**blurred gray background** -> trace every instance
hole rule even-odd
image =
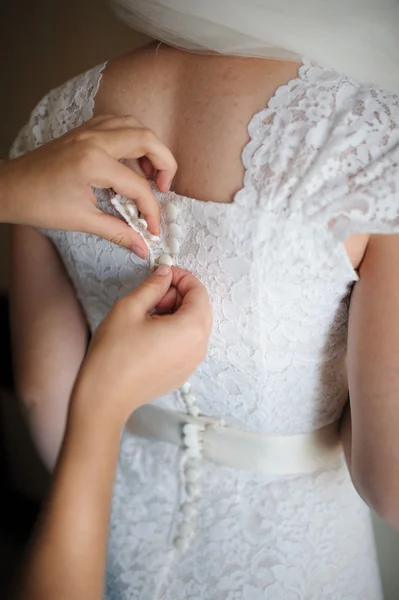
[[[6,156],[10,145],[36,103],[46,92],[73,76],[105,60],[146,42],[145,37],[132,31],[114,18],[103,0],[0,0],[0,116],[0,156]],[[6,366],[0,380],[0,431],[1,493],[11,494],[9,504],[20,509],[19,523],[7,522],[7,529],[0,528],[0,596],[2,589],[2,581],[7,578],[11,568],[19,558],[25,540],[48,483],[48,477],[35,455],[29,441],[17,403],[12,391],[12,383]],[[397,600],[399,596],[399,536],[375,518],[375,525],[381,569],[386,600]],[[0,306],[0,326],[3,340],[7,338],[6,324],[8,272],[8,226],[0,226],[0,294],[4,301]],[[3,520],[7,521],[7,515],[3,515]],[[9,351],[6,343],[4,352]]]

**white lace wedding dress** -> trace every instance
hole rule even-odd
[[[341,243],[352,232],[399,232],[398,158],[399,132],[399,98],[363,85],[305,61],[297,78],[278,90],[266,109],[254,116],[249,126],[250,140],[243,154],[246,171],[244,186],[230,205],[201,202],[172,194],[158,194],[165,235],[169,224],[165,203],[173,204],[184,237],[176,263],[196,273],[208,288],[214,309],[214,329],[207,358],[191,381],[201,413],[222,418],[233,427],[270,434],[304,433],[338,420],[348,395],[345,361],[349,296],[357,276]],[[311,475],[275,476],[236,470],[203,460],[195,535],[184,551],[172,543],[180,524],[184,492],[181,449],[171,444],[137,438],[126,432],[122,441],[112,512],[106,599],[175,600],[380,600],[381,593],[369,512],[353,488],[343,459],[337,466]],[[115,302],[148,275],[147,264],[129,252],[91,235],[55,231],[47,232],[60,252],[93,331]],[[104,64],[72,80],[42,99],[13,147],[14,156],[58,136],[91,117]],[[183,411],[180,395],[174,393],[156,401],[161,406]],[[114,212],[105,193],[98,192],[98,202],[103,211]]]

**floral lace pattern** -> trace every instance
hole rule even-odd
[[[398,188],[399,126],[399,99],[380,90],[360,85],[332,71],[305,61],[297,78],[279,89],[264,110],[254,116],[249,126],[250,140],[242,155],[246,171],[244,184],[231,205],[205,203],[173,194],[157,194],[162,214],[161,244],[167,243],[169,221],[166,206],[173,203],[183,237],[176,263],[194,272],[206,284],[214,308],[214,328],[207,358],[191,380],[201,412],[219,418],[236,427],[273,434],[302,433],[318,428],[338,419],[349,394],[345,366],[348,308],[351,289],[357,278],[342,243],[351,233],[393,233],[399,231]],[[274,478],[232,470],[205,461],[198,507],[197,531],[188,549],[180,552],[172,543],[182,517],[182,458],[180,450],[163,443],[136,439],[126,431],[123,439],[114,497],[109,552],[108,599],[188,599],[359,600],[379,600],[381,594],[368,509],[353,490],[345,465],[310,476]],[[148,264],[125,250],[89,234],[46,231],[59,250],[93,331],[119,297],[138,285],[148,274]],[[91,118],[103,64],[50,93],[38,106],[13,148],[14,156],[55,137]],[[157,400],[160,406],[184,410],[178,393]],[[115,214],[106,193],[96,192],[101,210]]]

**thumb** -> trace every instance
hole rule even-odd
[[[168,292],[172,281],[172,268],[166,265],[162,265],[143,283],[134,291],[127,296],[129,297],[140,312],[146,313],[155,308]]]
[[[129,226],[126,222],[121,219],[102,212],[98,210],[98,214],[92,215],[86,226],[87,232],[97,235],[113,243],[126,248],[138,254],[142,258],[146,258],[148,251],[146,245],[142,237]]]

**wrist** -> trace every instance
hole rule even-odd
[[[0,222],[4,222],[6,223],[11,221],[10,216],[9,198],[10,196],[9,166],[10,161],[0,158]]]
[[[119,442],[124,424],[122,418],[108,410],[108,411],[103,410],[101,406],[96,403],[90,402],[81,394],[77,393],[72,396],[66,427],[65,439],[70,440],[81,445],[81,440],[90,440],[90,444],[98,444],[96,443],[111,445]]]
[[[103,399],[96,394],[88,396],[85,390],[80,390],[78,387],[73,394],[71,399],[67,422],[65,439],[74,440],[74,443],[79,443],[83,439],[90,439],[93,444],[99,443],[103,445],[108,445],[119,444],[122,433],[126,423],[132,413],[144,403],[139,401],[129,400],[128,409],[123,402],[119,402],[115,397],[108,397]]]
[[[24,223],[23,205],[26,195],[26,184],[27,174],[22,171],[19,162],[20,158],[9,160],[0,160],[0,222],[15,224]]]
[[[74,415],[69,415],[64,438],[57,463],[55,477],[68,478],[72,472],[74,480],[90,485],[92,489],[104,486],[104,480],[113,479],[119,454],[121,435],[121,430],[112,428],[97,420],[94,415],[88,422],[83,422]]]
[[[144,403],[143,399],[132,395],[130,391],[127,399],[125,390],[118,390],[118,386],[113,386],[112,391],[108,385],[99,386],[96,380],[94,380],[83,369],[76,383],[71,399],[69,411],[69,418],[75,429],[88,427],[94,431],[98,429],[116,433],[120,435],[128,419],[132,413]]]

